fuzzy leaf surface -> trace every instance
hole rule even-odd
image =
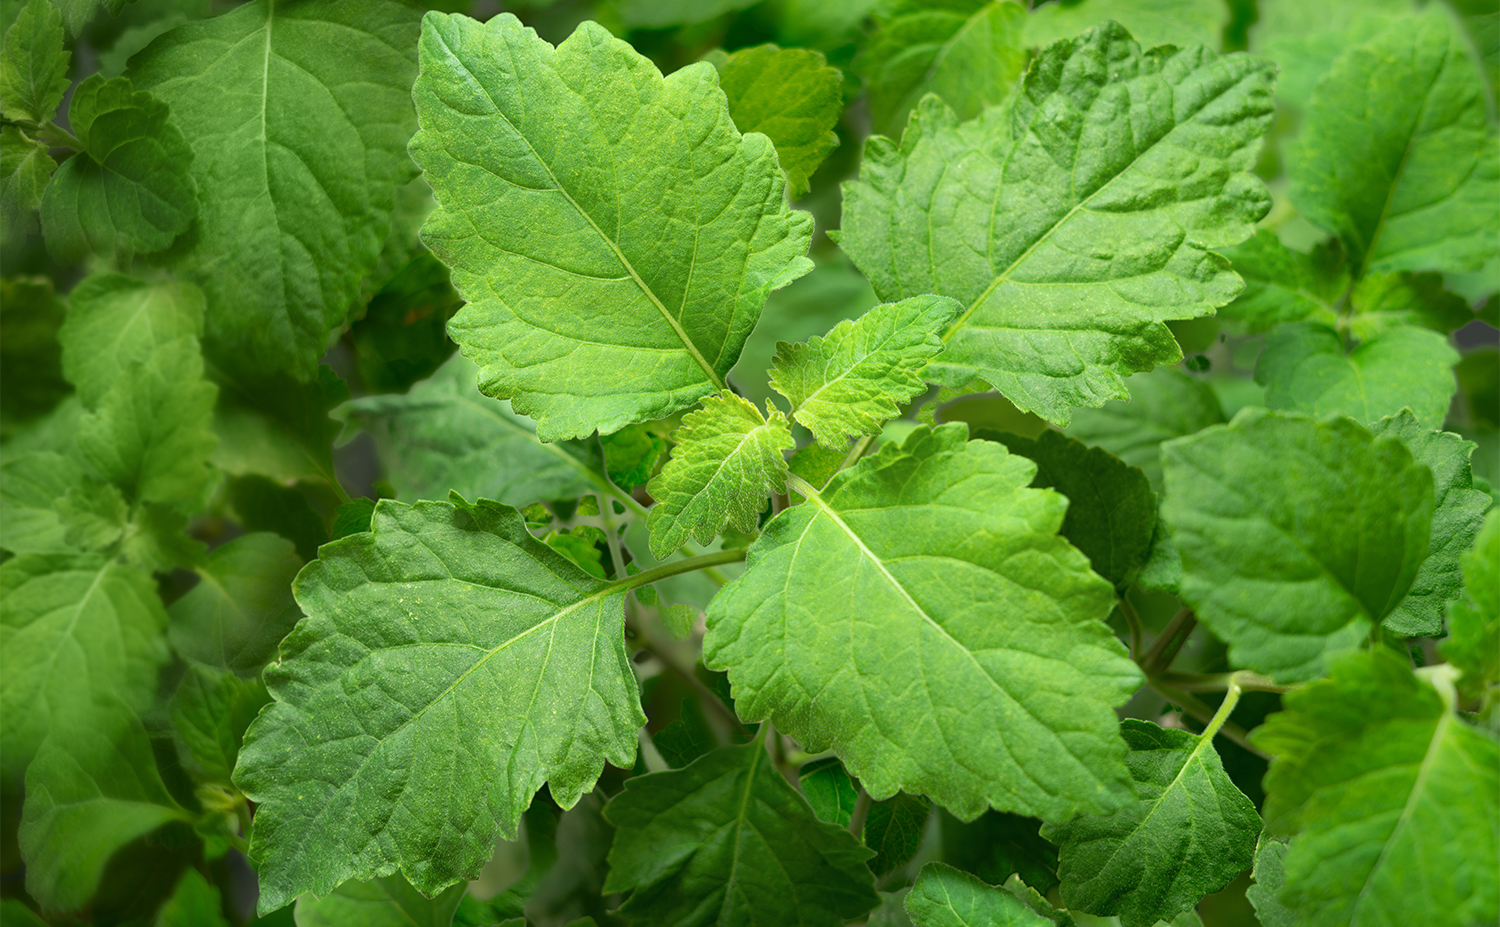
[[[269,532],[253,532],[216,547],[196,569],[200,583],[170,605],[170,639],[176,652],[190,660],[253,678],[276,654],[278,644],[302,616],[292,595],[291,585],[302,565],[292,542]]]
[[[747,720],[771,719],[811,752],[832,749],[875,799],[885,799],[900,790],[928,796],[965,820],[991,807],[1060,821],[1080,810],[1106,811],[1130,801],[1123,747],[1113,709],[1139,687],[1140,674],[1103,622],[1113,602],[1110,585],[1089,571],[1086,558],[1057,535],[1067,503],[1053,491],[1027,489],[1036,465],[992,442],[967,442],[965,425],[955,423],[932,430],[922,427],[834,477],[819,495],[774,517],[750,549],[746,574],[723,589],[708,607],[704,665],[728,671],[738,712]]]
[[[972,875],[940,862],[933,862],[925,865],[904,901],[904,907],[914,927],[1050,927],[1053,922],[1030,909],[1022,900],[1003,888],[989,885]]]
[[[1231,664],[1291,680],[1315,678],[1324,672],[1326,656],[1356,647],[1405,597],[1428,551],[1433,508],[1433,475],[1393,436],[1378,438],[1351,419],[1335,418],[1324,420],[1247,408],[1230,423],[1163,445],[1167,492],[1161,510],[1184,565],[1180,595],[1215,635],[1228,644]]]
[[[663,78],[652,62],[593,22],[585,22],[556,49],[507,13],[482,24],[465,17],[428,13],[421,39],[422,74],[414,90],[422,125],[410,148],[440,203],[423,228],[423,241],[451,268],[454,285],[469,303],[450,320],[449,333],[480,367],[480,390],[537,419],[543,441],[613,432],[630,423],[662,418],[720,390],[770,292],[807,272],[812,216],[789,210],[775,147],[762,134],[741,135],[730,119],[713,65],[698,62]]]
[[[371,880],[401,871],[414,887],[430,894],[473,875],[491,855],[497,835],[514,835],[522,813],[545,781],[557,803],[569,808],[592,787],[605,761],[629,769],[636,755],[636,730],[644,721],[623,640],[623,591],[594,579],[527,533],[522,517],[511,507],[485,500],[470,505],[455,497],[455,503],[378,503],[371,530],[324,545],[293,586],[306,617],[281,644],[281,659],[263,673],[275,701],[248,730],[234,778],[248,797],[260,803],[250,850],[260,875],[260,911],[274,911],[307,890],[323,896],[348,879]]]
[[[205,306],[203,292],[193,285],[170,281],[148,282],[122,274],[106,273],[88,277],[70,291],[66,319],[57,335],[62,348],[62,370],[86,407],[92,410],[124,375],[132,363],[148,361],[157,349],[184,336],[198,337],[203,333]]]
[[[880,136],[868,142],[859,180],[846,186],[841,244],[885,301],[931,292],[956,298],[965,308],[944,334],[947,352],[927,368],[927,378],[953,388],[982,378],[1023,410],[1066,425],[1074,408],[1126,397],[1125,375],[1180,360],[1181,353],[1165,321],[1207,316],[1240,293],[1241,281],[1212,250],[1241,242],[1270,207],[1265,185],[1249,173],[1272,114],[1273,63],[1241,55],[1220,57],[1203,48],[1145,53],[1119,24],[1108,23],[1043,51],[1029,70],[1012,105],[964,124],[943,104],[930,100],[919,106],[898,147]]]
[[[64,46],[65,37],[61,15],[49,0],[29,0],[6,31],[0,61],[0,109],[7,118],[41,124],[52,119],[69,85],[68,74],[71,56]]]
[[[1281,323],[1310,319],[1331,326],[1337,319],[1335,304],[1351,283],[1342,253],[1337,247],[1320,247],[1308,254],[1288,248],[1272,230],[1262,228],[1254,237],[1221,252],[1245,282],[1245,289],[1234,301],[1220,310],[1217,317],[1251,334],[1267,331]]]
[[[1460,557],[1465,586],[1462,599],[1450,605],[1448,611],[1449,638],[1442,644],[1442,655],[1463,673],[1458,682],[1460,690],[1470,697],[1479,697],[1487,711],[1500,697],[1497,685],[1500,681],[1500,509],[1495,509],[1487,516],[1473,549]]]
[[[1355,284],[1350,296],[1350,304],[1353,311],[1349,319],[1349,332],[1357,339],[1369,339],[1395,327],[1418,326],[1446,334],[1462,327],[1475,319],[1473,310],[1463,297],[1444,289],[1444,276],[1434,273],[1369,274]]]

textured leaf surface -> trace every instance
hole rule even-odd
[[[143,706],[155,690],[158,669],[169,657],[163,634],[167,620],[150,576],[95,556],[22,555],[0,565],[0,593],[6,606],[0,612],[0,692],[7,709],[0,717],[6,774],[18,774],[51,727],[65,723],[80,726],[93,710],[95,701],[113,695],[133,706]]]
[[[1288,848],[1287,841],[1262,834],[1258,842],[1252,875],[1254,883],[1246,889],[1246,896],[1254,908],[1262,927],[1295,927],[1296,914],[1282,903],[1277,896],[1285,882],[1285,870],[1284,861]]]
[[[1182,357],[1165,321],[1205,316],[1235,298],[1243,284],[1212,251],[1246,239],[1270,205],[1264,185],[1248,173],[1271,115],[1272,63],[1245,56],[1219,57],[1204,49],[1146,53],[1115,23],[1041,52],[1011,107],[960,125],[952,111],[932,101],[919,107],[898,148],[878,136],[867,145],[860,181],[847,185],[841,243],[885,301],[933,292],[958,299],[965,308],[944,335],[948,348],[926,376],[952,388],[982,378],[1022,409],[1064,425],[1073,409],[1127,396],[1122,377]]]
[[[1433,273],[1369,274],[1357,283],[1350,295],[1350,305],[1353,311],[1349,319],[1349,331],[1357,339],[1368,339],[1395,327],[1420,326],[1445,334],[1460,328],[1475,319],[1474,312],[1464,298],[1443,288],[1443,275]]]
[[[1500,146],[1486,116],[1485,92],[1468,44],[1441,7],[1432,7],[1420,18],[1402,22],[1368,42],[1345,51],[1317,85],[1288,165],[1292,202],[1306,219],[1339,236],[1359,273],[1411,270],[1473,271],[1500,246]]]
[[[199,583],[170,606],[171,640],[176,651],[187,659],[252,677],[276,654],[277,645],[302,616],[291,593],[291,583],[303,565],[291,542],[274,534],[260,532],[243,535],[215,548],[197,569]]]
[[[1321,415],[1346,415],[1366,424],[1410,407],[1420,422],[1430,428],[1442,425],[1457,386],[1452,369],[1460,357],[1441,334],[1410,326],[1392,328],[1345,353],[1343,340],[1336,330],[1314,323],[1291,323],[1271,331],[1256,367],[1256,380],[1266,387],[1266,406]]]
[[[454,885],[432,898],[425,897],[398,874],[373,881],[346,883],[323,899],[304,895],[296,901],[295,918],[297,927],[449,927],[459,904],[466,893],[466,885]]]
[[[203,287],[208,299],[207,340],[217,361],[243,371],[288,372],[303,380],[312,379],[332,328],[342,321],[364,274],[374,266],[390,220],[395,189],[413,173],[405,148],[415,124],[410,92],[416,69],[417,11],[393,0],[285,2],[255,0],[219,16],[175,27],[131,60],[128,77],[171,107],[172,120],[194,150],[193,175],[199,190],[199,213],[191,243],[175,265],[179,274]]]
[[[657,501],[649,515],[652,554],[662,560],[691,536],[705,546],[728,525],[744,533],[753,532],[770,494],[785,492],[786,452],[795,446],[785,415],[771,407],[768,417],[746,400],[729,391],[704,400],[702,409],[686,415],[676,433],[671,457],[647,489]]]
[[[1461,720],[1432,685],[1414,675],[1405,659],[1380,651],[1343,656],[1335,664],[1330,679],[1282,697],[1284,708],[1252,735],[1252,743],[1276,756],[1265,780],[1267,830],[1293,836],[1284,860],[1285,882],[1276,897],[1296,914],[1298,925],[1393,925],[1419,922],[1438,911],[1452,925],[1490,924],[1500,912],[1500,837],[1494,824],[1500,813],[1500,745]],[[1436,667],[1438,686],[1449,685]]]
[[[1057,535],[1066,502],[1052,491],[1027,489],[1035,465],[992,442],[966,442],[963,424],[914,430],[904,445],[884,444],[878,453],[835,476],[821,494],[772,518],[750,549],[746,574],[720,592],[708,609],[704,661],[711,668],[728,670],[738,712],[751,721],[768,717],[810,751],[832,748],[875,799],[903,790],[928,796],[962,818],[974,818],[988,806],[1057,820],[1083,809],[1105,811],[1130,798],[1113,708],[1137,689],[1141,676],[1102,621],[1113,603],[1109,584],[1089,571],[1086,559]]]
[[[713,61],[720,72],[720,84],[727,97],[730,115],[740,133],[759,132],[769,137],[776,149],[779,163],[787,177],[789,194],[793,200],[808,192],[810,176],[839,142],[833,130],[843,110],[843,74],[829,65],[821,52],[800,48],[781,49],[769,44],[738,51]]]
[[[69,543],[55,503],[71,490],[85,485],[81,465],[75,459],[50,451],[38,451],[15,456],[0,463],[0,547],[12,553],[76,553],[75,546]]]
[[[861,836],[863,844],[877,853],[869,862],[870,870],[882,877],[905,865],[916,855],[922,844],[931,810],[931,803],[923,797],[899,793],[888,799],[872,803],[868,810]]]
[[[15,126],[0,126],[0,229],[9,237],[23,235],[37,229],[33,211],[39,207],[46,187],[57,166],[50,156],[47,144],[31,140]]]
[[[1476,445],[1455,434],[1423,428],[1408,409],[1394,416],[1373,423],[1368,427],[1375,436],[1391,435],[1402,440],[1416,461],[1431,468],[1434,480],[1434,504],[1428,552],[1406,596],[1384,621],[1385,628],[1406,636],[1441,635],[1445,605],[1459,596],[1463,587],[1460,558],[1474,544],[1492,499],[1488,493],[1475,489],[1469,462]]]
[[[944,349],[939,335],[959,309],[956,301],[928,295],[876,306],[857,319],[841,322],[826,335],[800,344],[780,344],[773,364],[770,385],[792,403],[792,417],[813,432],[819,443],[829,448],[846,449],[851,438],[878,434],[885,421],[900,416],[899,404],[907,402],[927,389],[920,374],[927,361]]]
[[[257,712],[270,700],[265,688],[257,678],[244,679],[227,672],[193,664],[188,669],[168,705],[179,757],[196,782],[212,782],[228,788],[232,785],[231,776],[245,731]]]
[[[1480,697],[1486,710],[1492,707],[1500,696],[1497,686],[1500,681],[1500,509],[1495,509],[1487,517],[1473,549],[1460,557],[1465,585],[1461,601],[1451,604],[1448,611],[1449,637],[1442,645],[1443,656],[1463,673],[1458,682],[1461,691],[1471,697]]]
[[[629,423],[659,419],[720,390],[769,293],[812,268],[805,256],[812,228],[811,216],[790,211],[775,149],[764,136],[736,131],[712,66],[701,62],[662,78],[652,63],[596,24],[587,22],[556,49],[505,13],[485,23],[433,13],[423,21],[422,75],[414,91],[423,127],[410,146],[440,205],[423,227],[423,240],[452,270],[453,283],[469,303],[450,321],[450,334],[481,368],[480,389],[538,420],[538,435],[546,441],[612,432]]]
[[[914,927],[1049,927],[1053,922],[1033,911],[1022,901],[1005,889],[986,884],[974,876],[940,862],[933,862],[924,866],[916,882],[904,900],[904,906]]]
[[[802,797],[778,774],[762,743],[716,749],[684,769],[628,779],[624,791],[605,807],[605,817],[617,828],[609,856],[610,872],[603,891],[634,891],[620,910],[633,923],[720,926],[776,924],[834,927],[869,910],[877,903],[872,877],[864,862],[871,854],[844,829],[818,820]]]
[[[1283,322],[1310,320],[1333,326],[1338,316],[1334,305],[1348,288],[1350,281],[1342,253],[1337,247],[1320,247],[1307,254],[1288,248],[1273,231],[1262,229],[1251,239],[1221,252],[1245,282],[1245,289],[1234,301],[1220,310],[1217,317],[1253,334],[1266,331]]]
[[[1326,655],[1356,647],[1404,599],[1428,550],[1433,507],[1433,476],[1396,437],[1374,437],[1356,422],[1341,418],[1325,420],[1246,409],[1230,423],[1163,446],[1167,493],[1161,509],[1185,568],[1180,594],[1216,636],[1229,645],[1231,664],[1288,679],[1307,679],[1323,674]]]
[[[0,63],[0,109],[8,119],[29,121],[40,124],[52,119],[69,85],[68,74],[71,55],[64,47],[64,33],[61,15],[49,0],[30,0],[19,12],[5,34]]]
[[[282,642],[280,659],[263,676],[276,700],[250,727],[235,780],[259,806],[251,848],[260,875],[260,910],[276,910],[305,890],[324,895],[346,879],[374,879],[400,871],[418,889],[432,894],[479,871],[500,834],[514,835],[522,812],[545,781],[557,803],[569,808],[591,788],[605,761],[626,769],[633,765],[641,711],[623,640],[623,592],[597,581],[529,535],[515,509],[485,500],[472,505],[428,502],[410,506],[386,500],[377,505],[371,532],[326,544],[293,586],[307,618]]]
[[[1130,465],[1140,467],[1157,489],[1162,486],[1161,444],[1170,439],[1190,435],[1226,420],[1220,401],[1209,384],[1178,369],[1163,369],[1134,375],[1126,381],[1131,395],[1128,401],[1111,401],[1098,409],[1079,409],[1065,433],[1088,444],[1098,446]]]
[[[112,387],[124,377],[131,364],[148,361],[157,349],[184,336],[200,336],[203,332],[205,304],[202,292],[195,286],[168,281],[148,282],[121,274],[105,273],[87,277],[69,293],[67,317],[57,336],[62,348],[62,370],[86,407],[94,409]]]
[[[91,253],[107,259],[161,251],[190,226],[197,210],[196,184],[190,171],[195,152],[169,118],[169,106],[146,92],[136,90],[128,79],[121,77],[105,80],[97,74],[84,81],[71,96],[68,114],[72,130],[85,147],[59,166],[41,201],[41,225],[50,251],[62,261],[76,261]]]
[[[1057,40],[1068,39],[1107,20],[1114,20],[1125,26],[1146,49],[1167,45],[1183,46],[1202,45],[1214,49],[1219,48],[1223,29],[1228,19],[1228,7],[1213,0],[1080,0],[1073,2],[1062,1],[1039,6],[1026,21],[1026,42],[1032,46],[1046,46]]]
[[[1106,817],[1086,816],[1043,830],[1044,837],[1058,844],[1062,897],[1068,908],[1100,915],[1120,915],[1123,927],[1148,927],[1193,909],[1205,894],[1219,891],[1252,863],[1254,844],[1262,824],[1253,804],[1230,780],[1211,741],[1182,730],[1163,729],[1150,722],[1128,719],[1121,722],[1121,731],[1132,751],[1127,759],[1138,797],[1136,802]]]

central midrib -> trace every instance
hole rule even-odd
[[[734,889],[742,840],[742,834],[755,775],[765,749],[756,749],[746,776],[746,781],[735,822],[734,848],[729,877],[726,883],[724,899],[721,905],[720,921],[723,921],[728,912]],[[760,744],[758,739],[755,744]]]

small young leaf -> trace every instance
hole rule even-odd
[[[148,361],[157,349],[183,336],[202,336],[206,303],[202,291],[193,285],[167,281],[150,283],[122,274],[105,273],[88,277],[70,291],[67,317],[57,336],[62,347],[62,369],[86,407],[93,410],[133,363]]]
[[[672,438],[675,443],[671,458],[647,489],[657,501],[649,515],[652,554],[662,560],[691,537],[706,545],[727,526],[746,533],[754,531],[769,494],[785,492],[786,452],[795,446],[785,415],[772,407],[767,417],[746,400],[729,391],[704,400],[702,409],[687,415]]]
[[[557,803],[569,808],[591,788],[606,760],[624,769],[633,765],[642,715],[623,637],[623,591],[594,579],[529,534],[518,511],[487,500],[471,504],[456,501],[409,506],[383,499],[376,508],[371,531],[332,542],[300,574],[294,590],[307,616],[281,644],[281,659],[264,673],[274,699],[247,732],[234,778],[246,795],[260,804],[250,850],[260,875],[260,911],[274,911],[307,890],[322,895],[348,879],[373,879],[396,868],[422,892],[434,893],[476,872],[491,855],[497,835],[514,835],[522,813],[545,781]]]
[[[0,109],[7,119],[43,124],[52,119],[69,85],[68,74],[71,55],[65,48],[62,18],[50,0],[29,0],[6,31],[0,61]]]
[[[1132,751],[1127,760],[1139,797],[1134,804],[1105,817],[1084,816],[1062,825],[1043,828],[1043,836],[1058,844],[1062,898],[1069,908],[1099,915],[1120,915],[1123,927],[1148,927],[1194,908],[1205,894],[1219,891],[1250,865],[1261,822],[1254,805],[1230,780],[1211,741],[1185,731],[1163,729],[1150,722],[1126,718],[1120,728]]]
[[[227,787],[232,785],[231,776],[245,730],[258,711],[271,700],[259,678],[244,679],[230,673],[199,665],[191,665],[168,705],[178,753],[185,769],[199,782],[209,782]]]
[[[120,537],[130,519],[129,507],[119,489],[112,485],[100,484],[86,478],[81,483],[70,488],[65,495],[54,501],[55,511],[64,528],[64,539],[68,545],[80,551],[101,551],[113,545]]]
[[[1448,606],[1449,637],[1442,645],[1442,655],[1463,673],[1458,680],[1459,689],[1468,697],[1480,699],[1484,711],[1489,711],[1500,699],[1500,508],[1489,513],[1472,550],[1460,557],[1465,585],[1462,599]]]
[[[885,421],[900,416],[899,406],[926,390],[920,374],[928,361],[944,349],[939,335],[960,308],[954,300],[935,296],[922,296],[876,306],[857,319],[841,322],[825,335],[801,344],[779,344],[769,384],[792,403],[791,417],[812,431],[819,444],[829,448],[845,450],[851,437],[878,435]]]
[[[1444,289],[1443,276],[1435,273],[1419,274],[1370,274],[1357,283],[1350,295],[1351,315],[1349,319],[1349,331],[1356,339],[1367,340],[1396,327],[1418,326],[1445,334],[1456,330],[1475,319],[1474,311],[1463,298]]]
[[[764,136],[736,131],[712,66],[699,62],[663,78],[652,62],[593,22],[585,22],[556,49],[507,13],[482,24],[466,17],[428,13],[421,38],[422,72],[414,91],[423,125],[409,147],[441,204],[423,226],[423,240],[452,270],[453,283],[469,302],[450,322],[450,334],[481,368],[480,387],[488,395],[512,400],[517,412],[534,417],[543,441],[613,432],[626,424],[662,418],[720,391],[769,293],[807,272],[812,217],[789,209],[775,150]]]
[[[1129,401],[1110,401],[1100,409],[1078,409],[1066,432],[1070,436],[1100,447],[1132,466],[1140,467],[1147,475],[1155,489],[1160,490],[1163,481],[1160,446],[1164,441],[1193,434],[1226,420],[1220,401],[1209,384],[1178,369],[1160,369],[1147,373],[1136,374],[1127,380],[1130,396]]]
[[[37,229],[34,211],[39,208],[47,185],[58,165],[50,156],[47,144],[30,139],[16,126],[6,125],[0,128],[0,230],[6,238],[19,240]],[[44,4],[50,0],[34,0]]]
[[[703,661],[710,669],[727,669],[741,718],[772,720],[810,752],[831,748],[876,800],[904,791],[925,795],[962,817],[975,817],[989,806],[1060,821],[1083,809],[1108,811],[1131,798],[1113,707],[1139,687],[1140,674],[1103,622],[1114,599],[1108,583],[1089,571],[1085,557],[1056,535],[1067,504],[1056,492],[1026,489],[1036,465],[991,442],[967,442],[964,424],[915,429],[903,445],[891,443],[835,477],[819,495],[772,518],[750,549],[747,571],[717,595],[708,609]]]
[[[803,795],[819,819],[841,827],[848,827],[858,798],[858,788],[835,756],[808,763],[799,773],[799,781]]]
[[[334,540],[351,535],[369,531],[374,510],[377,500],[361,497],[340,505],[335,511],[334,523],[329,534],[329,540]]]
[[[1410,406],[1419,421],[1429,428],[1441,426],[1457,387],[1452,368],[1460,358],[1442,334],[1410,326],[1393,327],[1345,353],[1343,340],[1335,330],[1315,323],[1288,323],[1270,332],[1255,371],[1256,381],[1266,387],[1265,399],[1267,407],[1325,415],[1346,415],[1366,424]]]
[[[1245,282],[1245,289],[1234,301],[1220,310],[1217,318],[1251,334],[1267,331],[1284,322],[1309,320],[1332,326],[1337,322],[1336,302],[1349,286],[1350,280],[1342,251],[1335,240],[1307,254],[1288,248],[1272,230],[1262,229],[1249,240],[1220,252]]]
[[[1161,511],[1184,563],[1181,595],[1213,633],[1228,644],[1231,663],[1293,681],[1321,676],[1328,655],[1357,646],[1402,601],[1428,552],[1433,506],[1433,474],[1394,436],[1378,438],[1350,419],[1316,419],[1246,408],[1229,424],[1163,445],[1167,489]]]
[[[601,436],[600,441],[604,454],[606,469],[610,479],[617,486],[628,491],[637,486],[645,485],[654,474],[661,460],[667,453],[667,423],[640,423],[628,426],[613,434]]]
[[[449,927],[466,892],[465,884],[457,884],[430,898],[415,889],[399,873],[369,882],[346,882],[328,896],[321,898],[305,895],[296,901],[295,915],[297,927]]]
[[[920,796],[898,793],[890,799],[874,802],[869,809],[861,836],[861,841],[877,855],[869,861],[869,868],[878,876],[884,876],[909,862],[920,849],[932,809],[930,801]]]
[[[1493,920],[1500,903],[1500,864],[1493,822],[1500,813],[1500,747],[1492,736],[1469,727],[1451,708],[1451,679],[1440,666],[1420,680],[1405,658],[1378,651],[1344,655],[1333,662],[1331,678],[1282,697],[1284,709],[1251,734],[1252,743],[1276,756],[1265,779],[1267,831],[1293,836],[1284,860],[1285,881],[1276,898],[1297,914],[1299,924],[1421,923],[1437,911],[1449,923],[1478,925]]]
[[[1005,889],[989,885],[971,875],[940,862],[933,862],[924,866],[915,884],[905,898],[904,906],[914,927],[1052,927],[1053,921],[1033,911],[1021,900]]]
[[[810,176],[839,142],[833,130],[843,110],[843,74],[829,65],[821,52],[803,48],[780,49],[773,45],[762,45],[712,59],[720,74],[720,85],[727,97],[730,115],[740,133],[759,132],[769,137],[776,149],[779,163],[787,178],[789,196],[795,200],[808,192]]]
[[[171,897],[157,914],[155,927],[229,927],[228,922],[223,918],[219,890],[213,886],[195,869],[189,868],[182,875]]]
[[[1228,22],[1229,11],[1227,5],[1211,0],[1077,0],[1077,2],[1059,2],[1037,7],[1026,22],[1026,42],[1033,47],[1045,47],[1059,40],[1070,39],[1082,32],[1107,20],[1117,21],[1130,31],[1145,49],[1151,49],[1163,45],[1182,47],[1200,45],[1213,49],[1220,48],[1223,30]]]
[[[1288,848],[1287,841],[1262,833],[1257,845],[1252,876],[1253,884],[1246,888],[1246,898],[1251,902],[1262,927],[1296,927],[1296,914],[1280,902],[1277,896],[1285,883],[1285,870],[1284,861]]]
[[[682,770],[652,774],[627,780],[624,791],[605,807],[605,818],[616,827],[604,892],[633,891],[620,913],[641,924],[711,923],[727,927],[756,924],[804,924],[814,927],[835,927],[870,910],[877,902],[870,873],[864,862],[871,854],[844,829],[818,820],[804,800],[776,770],[761,743],[719,748]]]

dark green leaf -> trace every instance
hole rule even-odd
[[[172,896],[157,915],[155,927],[229,927],[229,923],[222,915],[219,890],[208,883],[196,869],[188,869],[181,878]]]
[[[368,498],[359,498],[340,505],[336,510],[334,520],[329,539],[334,540],[350,535],[369,531],[374,510],[377,500]]]
[[[63,378],[58,333],[64,322],[65,308],[63,301],[54,293],[52,282],[46,278],[0,279],[0,433],[8,437],[15,427],[52,410],[72,389]]]
[[[841,827],[847,827],[852,819],[852,814],[858,798],[858,788],[836,757],[830,757],[807,764],[799,773],[800,786],[803,795],[819,819]]]
[[[1335,305],[1349,287],[1350,281],[1343,254],[1335,239],[1307,254],[1288,248],[1271,230],[1263,229],[1245,242],[1221,251],[1231,261],[1232,269],[1245,280],[1245,289],[1234,301],[1220,310],[1217,317],[1251,334],[1266,331],[1283,322],[1310,320],[1329,325],[1336,324],[1338,311]]]
[[[1457,684],[1467,697],[1480,699],[1484,711],[1488,712],[1500,699],[1500,509],[1495,509],[1487,516],[1473,549],[1460,557],[1465,585],[1462,600],[1450,604],[1448,611],[1449,637],[1442,645],[1443,656],[1463,673]]]
[[[348,386],[328,365],[320,365],[312,382],[300,383],[285,373],[236,378],[221,368],[214,370],[214,378],[220,387],[220,398],[214,412],[214,427],[220,442],[213,458],[214,464],[232,475],[258,474],[288,483],[297,480],[320,480],[331,483],[337,481],[330,447],[341,431],[341,424],[331,419],[329,413],[350,398]]]
[[[41,124],[52,119],[69,85],[68,74],[71,55],[65,48],[62,18],[50,0],[29,0],[5,33],[0,63],[0,107],[6,118]]]
[[[865,845],[877,853],[869,863],[870,870],[880,877],[904,865],[912,859],[921,847],[932,805],[926,798],[899,793],[890,799],[873,803],[868,811],[861,838]]]
[[[942,820],[943,860],[973,874],[989,884],[1004,885],[1013,873],[1034,890],[1045,893],[1058,883],[1058,849],[1039,834],[1040,820],[989,810],[973,822],[964,823],[945,815]]]

